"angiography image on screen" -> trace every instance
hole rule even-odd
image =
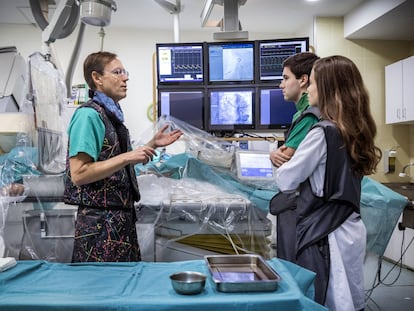
[[[245,90],[243,91],[212,91],[210,97],[210,125],[226,125],[245,124],[249,125],[253,123],[253,92]]]
[[[225,44],[216,44],[209,46],[209,68],[210,72],[209,77],[209,82],[232,81],[251,81],[254,77],[254,59],[253,61],[254,48],[253,43],[229,43]]]
[[[238,80],[250,80],[253,78],[252,75],[253,70],[252,63],[250,59],[250,54],[245,50],[223,50],[223,56],[226,61],[223,64],[223,80],[229,80],[233,81]]]

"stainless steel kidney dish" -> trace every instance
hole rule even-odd
[[[261,256],[257,255],[208,255],[204,257],[214,282],[218,291],[225,292],[236,292],[273,291],[277,289],[280,276],[265,262]]]

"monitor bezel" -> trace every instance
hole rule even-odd
[[[202,97],[202,107],[201,111],[202,117],[201,122],[202,120],[202,127],[199,127],[194,125],[190,123],[186,120],[183,120],[173,115],[171,116],[173,117],[189,124],[192,126],[204,131],[206,130],[206,115],[205,111],[206,107],[206,92],[204,88],[188,88],[190,87],[185,88],[163,87],[162,88],[158,88],[157,97],[157,116],[158,118],[162,116],[163,114],[161,110],[161,100],[162,92],[175,93],[185,93],[194,92],[201,93]]]
[[[256,50],[257,72],[256,74],[257,78],[257,83],[272,83],[279,82],[283,79],[282,75],[269,78],[262,78],[261,71],[261,51],[262,45],[275,44],[288,44],[294,42],[300,42],[305,44],[305,49],[303,49],[299,52],[304,52],[309,51],[309,37],[299,37],[297,38],[291,38],[275,39],[261,40],[257,40],[256,45]],[[297,54],[294,53],[290,55]]]
[[[163,86],[163,85],[168,86],[174,86],[200,85],[204,85],[206,76],[205,71],[205,44],[202,42],[187,42],[185,43],[156,43],[156,58],[157,74],[156,72],[157,78],[157,84]],[[160,49],[163,48],[189,47],[193,47],[201,47],[202,74],[202,79],[198,80],[186,80],[184,79],[180,80],[176,80],[166,81],[161,79],[160,66]]]
[[[257,96],[258,100],[256,106],[256,130],[267,130],[271,129],[271,130],[275,129],[280,130],[285,130],[289,129],[292,123],[290,119],[290,123],[280,123],[262,124],[261,120],[262,114],[262,91],[271,90],[278,90],[282,91],[283,90],[278,87],[264,86],[258,88],[257,92]],[[294,102],[286,102],[285,100],[285,102],[290,104],[291,103],[292,107],[296,112],[296,106]]]
[[[256,74],[256,45],[255,41],[223,41],[221,42],[207,42],[205,48],[205,59],[204,63],[206,64],[205,77],[206,81],[208,85],[227,85],[250,84],[254,84],[256,79],[255,80]],[[235,46],[238,45],[242,45],[247,44],[252,46],[252,75],[251,79],[246,79],[242,80],[238,79],[218,80],[212,80],[211,77],[210,56],[211,48],[213,47],[226,45],[227,46],[231,45]]]
[[[272,181],[275,177],[276,172],[276,168],[272,163],[270,159],[270,153],[269,151],[259,150],[246,150],[238,149],[240,150],[236,150],[235,154],[236,172],[237,178],[242,181],[251,182],[268,181]],[[244,176],[242,175],[241,156],[243,154],[258,154],[268,159],[272,173],[272,176],[265,176],[267,177],[259,176],[252,177]]]
[[[254,130],[256,123],[256,103],[257,99],[256,88],[253,86],[240,86],[236,87],[232,86],[223,86],[215,88],[210,88],[207,90],[205,106],[206,104],[206,130],[212,132],[220,132],[224,133],[235,132],[245,130]],[[211,94],[214,92],[235,92],[237,91],[248,91],[252,93],[252,120],[251,124],[212,124],[211,117]]]

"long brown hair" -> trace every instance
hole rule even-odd
[[[353,170],[358,174],[362,176],[374,173],[381,158],[381,150],[373,143],[377,132],[376,125],[371,113],[370,106],[369,96],[364,84],[361,74],[355,64],[349,59],[343,56],[334,55],[317,60],[314,65],[313,72],[316,83],[318,95],[318,105],[323,119],[329,120],[337,126],[344,140],[347,149],[352,160]]]

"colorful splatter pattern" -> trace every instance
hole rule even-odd
[[[137,234],[135,224],[136,218],[134,209],[102,209],[79,206],[78,209],[73,255],[72,256],[72,262],[128,262],[141,260],[140,251],[137,239]]]

